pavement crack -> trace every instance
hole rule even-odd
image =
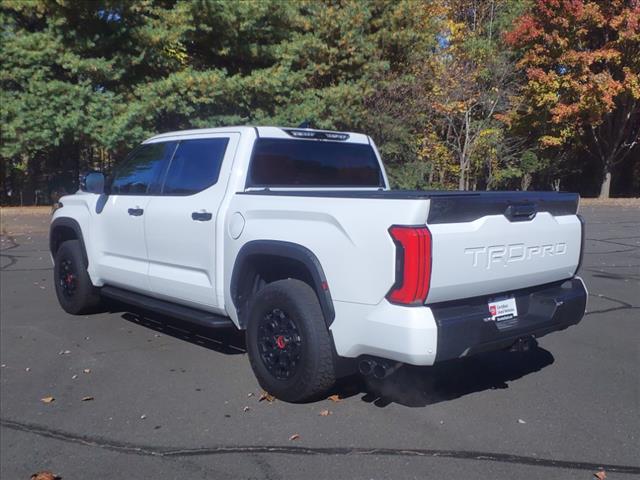
[[[630,247],[630,248],[618,250],[609,251],[605,252],[601,252],[585,251],[584,254],[587,255],[606,255],[618,253],[625,253],[633,251],[638,249],[640,247]]]
[[[640,466],[560,460],[502,453],[458,450],[371,448],[327,447],[281,446],[222,446],[191,448],[176,448],[139,445],[107,439],[97,436],[80,435],[40,425],[21,422],[2,418],[0,422],[1,427],[71,443],[110,450],[128,454],[162,457],[188,457],[227,454],[275,454],[313,456],[319,455],[330,456],[385,456],[446,458],[516,464],[574,470],[584,470],[592,472],[601,469],[611,472],[626,474],[640,475]]]
[[[616,303],[620,306],[606,308],[598,310],[587,311],[584,316],[588,316],[589,315],[607,313],[615,311],[626,310],[633,310],[640,309],[640,306],[635,306],[622,300],[600,294],[589,294],[590,297],[597,298],[602,298],[614,303]]]
[[[622,300],[612,297],[600,294],[589,294],[589,296],[596,298],[603,298],[609,301],[619,304],[621,307],[626,308],[634,308],[634,305],[631,304]]]
[[[637,237],[629,237],[627,238],[606,239],[586,238],[586,240],[590,241],[594,241],[611,244],[621,246],[636,248],[640,248],[640,246],[638,245],[631,245],[627,243],[617,242],[612,240],[625,240],[635,238]]]
[[[19,256],[6,254],[2,253],[4,254],[0,254],[0,257],[9,259],[9,263],[1,267],[0,266],[0,270],[5,270],[9,267],[15,265],[18,261]],[[4,252],[18,247],[19,245],[15,240],[15,238],[9,235],[3,235],[7,240],[10,244],[10,245],[4,248],[0,249],[0,252]]]
[[[626,307],[620,306],[622,307],[613,307],[611,308],[586,312],[584,316],[587,316],[595,314],[609,313],[615,311],[640,309],[640,307]]]

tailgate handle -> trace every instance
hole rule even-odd
[[[508,206],[505,212],[505,216],[511,221],[522,221],[531,220],[537,215],[537,210],[535,204],[513,204]]]

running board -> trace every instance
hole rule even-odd
[[[176,318],[205,327],[219,329],[236,327],[231,319],[227,317],[161,300],[123,289],[111,286],[105,286],[101,288],[101,294],[106,297],[120,302],[156,312],[156,313]]]

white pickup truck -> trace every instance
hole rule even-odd
[[[308,129],[247,126],[170,132],[149,138],[120,163],[109,180],[96,171],[85,176],[79,192],[62,198],[51,222],[50,237],[57,296],[62,308],[73,315],[97,310],[103,297],[213,328],[235,327],[246,331],[246,346],[251,365],[262,387],[281,399],[294,402],[313,400],[324,394],[345,371],[383,377],[401,363],[429,366],[484,351],[525,346],[530,339],[577,324],[584,315],[587,293],[578,272],[585,229],[577,212],[579,196],[571,193],[535,192],[390,191],[382,162],[371,138],[363,134]]]

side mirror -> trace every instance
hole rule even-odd
[[[105,176],[100,172],[90,172],[84,176],[81,180],[80,185],[80,189],[85,192],[97,194],[101,194],[105,193]]]

